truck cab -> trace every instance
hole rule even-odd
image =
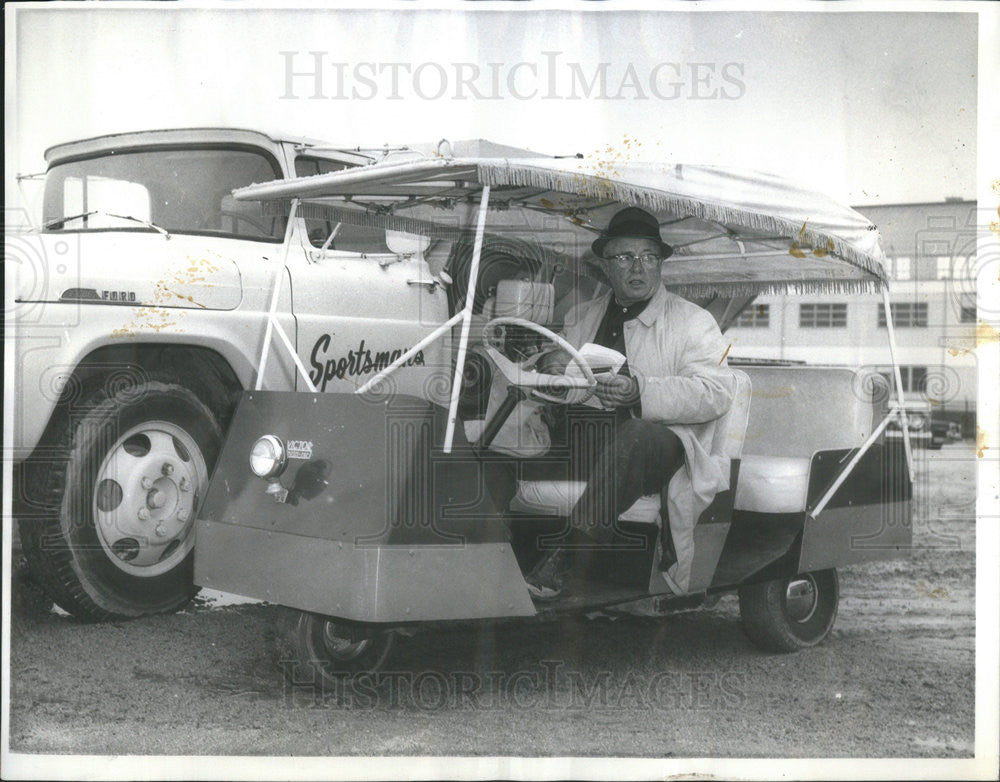
[[[334,236],[330,222],[307,215],[263,214],[258,205],[236,202],[231,191],[247,185],[362,166],[407,150],[340,149],[315,141],[229,128],[198,128],[124,133],[60,144],[47,150],[41,228],[15,237],[23,257],[16,285],[15,504],[21,543],[34,577],[63,609],[82,618],[110,619],[178,609],[193,596],[193,520],[240,393],[253,386],[295,391],[303,382],[294,364],[304,364],[314,385],[323,392],[350,392],[448,317],[447,295],[434,283],[420,248],[407,245],[404,236],[391,249],[384,232],[354,226]],[[428,383],[439,357],[427,353],[400,375],[399,382],[416,391]],[[272,304],[276,322],[294,350],[273,352],[265,367],[260,362]]]

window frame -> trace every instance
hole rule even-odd
[[[761,303],[759,304],[752,304],[742,311],[733,327],[736,328],[765,329],[770,328],[770,303]]]
[[[847,319],[848,313],[847,302],[807,302],[799,304],[799,316],[798,323],[800,329],[809,328],[839,329],[847,327]],[[810,308],[811,316],[806,323],[806,308]],[[820,317],[823,312],[827,313],[825,322],[820,322]]]
[[[926,380],[929,369],[927,365],[901,365],[899,367],[902,384],[902,392],[910,394],[916,393],[923,394],[926,390]],[[879,373],[885,380],[894,395],[895,389],[895,382],[892,367],[879,368]],[[918,375],[920,387],[915,387],[914,382]]]
[[[49,222],[49,177],[61,166],[116,156],[165,152],[209,152],[213,151],[253,153],[261,157],[270,167],[276,181],[284,179],[285,175],[280,162],[274,151],[264,146],[235,142],[209,142],[205,143],[166,143],[129,146],[118,149],[103,150],[86,154],[69,156],[52,163],[47,169],[43,197],[43,223]],[[287,215],[283,218],[271,218],[279,221],[280,229],[275,230],[275,236],[250,236],[214,230],[180,229],[173,227],[164,227],[172,235],[187,235],[241,241],[251,241],[272,244],[283,244],[287,231]],[[129,232],[156,232],[151,228],[146,228],[137,223],[124,226],[93,228],[56,228],[44,229],[43,233],[59,234]],[[64,198],[65,174],[59,188],[59,199]]]
[[[901,302],[890,302],[892,311],[893,328],[928,328],[929,320],[929,307],[928,302],[899,301]],[[886,328],[886,315],[884,306],[877,306],[877,328]],[[907,312],[907,320],[903,322],[902,314]],[[922,319],[919,317],[922,312]]]

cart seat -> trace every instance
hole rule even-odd
[[[872,431],[874,409],[872,400],[864,394],[856,373],[849,368],[792,366],[788,367],[744,367],[754,384],[734,506],[738,510],[777,514],[802,512],[807,508],[809,475],[813,455],[818,451],[856,448],[863,444]]]
[[[744,455],[741,460],[734,506],[741,510],[769,513],[790,513],[802,511],[806,508],[810,459],[800,458]],[[566,516],[583,493],[586,483],[582,481],[536,480],[519,481],[518,491],[510,506],[511,510],[521,512],[535,512]],[[661,508],[659,495],[649,495],[640,498],[618,517],[622,520],[655,523]]]
[[[512,511],[528,513],[540,513],[548,515],[567,516],[586,488],[586,481],[552,480],[520,480],[518,484],[518,489],[509,506]]]
[[[546,515],[567,516],[584,491],[587,482],[581,481],[547,480],[524,480],[519,482],[517,493],[510,504],[510,510],[525,513],[541,513]],[[659,495],[648,495],[639,498],[627,509],[618,516],[620,520],[644,523],[657,523],[659,519],[661,500]]]
[[[510,510],[517,512],[567,516],[582,494],[586,486],[585,481],[547,480],[523,480],[518,482],[518,490],[510,505]],[[731,459],[739,458],[748,424],[749,407],[751,402],[751,380],[742,370],[734,370],[736,381],[736,391],[731,407],[717,422],[711,450],[712,454]],[[661,498],[658,494],[642,496],[618,516],[620,520],[643,523],[660,523]]]

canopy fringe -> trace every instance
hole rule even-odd
[[[789,295],[819,293],[831,294],[857,294],[878,293],[881,289],[881,283],[874,279],[864,280],[790,281],[759,281],[684,283],[673,283],[668,280],[663,280],[667,289],[681,296],[689,297],[713,295],[730,296],[777,295]]]
[[[736,206],[718,203],[709,203],[678,196],[596,175],[554,171],[520,165],[515,167],[502,160],[496,162],[478,161],[481,183],[493,186],[515,185],[523,187],[542,188],[600,199],[610,199],[658,211],[693,216],[718,223],[740,225],[762,233],[778,233],[799,244],[805,253],[815,250],[828,251],[886,283],[882,266],[837,236],[814,231],[807,224],[803,227],[780,217]]]
[[[557,191],[584,197],[638,205],[654,211],[686,215],[763,234],[780,235],[788,238],[790,255],[795,255],[796,242],[803,255],[820,255],[828,252],[854,267],[864,276],[858,279],[762,280],[709,281],[684,283],[665,281],[669,289],[685,296],[723,295],[744,296],[752,295],[827,292],[846,294],[878,292],[887,283],[882,266],[877,260],[835,235],[823,233],[774,215],[734,205],[700,201],[587,173],[561,172],[498,160],[477,162],[480,182],[496,187],[511,186]],[[298,214],[306,219],[318,219],[381,230],[393,230],[416,234],[456,237],[468,233],[453,224],[399,215],[361,207],[308,201],[299,203]],[[260,200],[262,212],[268,216],[286,216],[290,211],[291,199]],[[586,259],[581,259],[582,268],[587,268]],[[592,269],[589,274],[601,280]]]

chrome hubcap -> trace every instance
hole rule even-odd
[[[349,636],[338,634],[344,631],[334,623],[326,620],[323,627],[323,638],[324,646],[333,658],[344,660],[354,659],[364,652],[371,643],[371,639],[364,639],[354,642]]]
[[[109,450],[99,468],[95,485],[93,512],[101,545],[117,567],[133,575],[149,577],[167,572],[185,558],[193,545],[192,527],[199,489],[207,484],[207,468],[199,447],[186,431],[168,421],[149,421],[134,427],[123,434]]]
[[[817,605],[818,590],[814,579],[809,573],[804,576],[795,578],[789,582],[786,592],[786,610],[790,620],[799,623],[803,623],[807,621],[814,615]]]

